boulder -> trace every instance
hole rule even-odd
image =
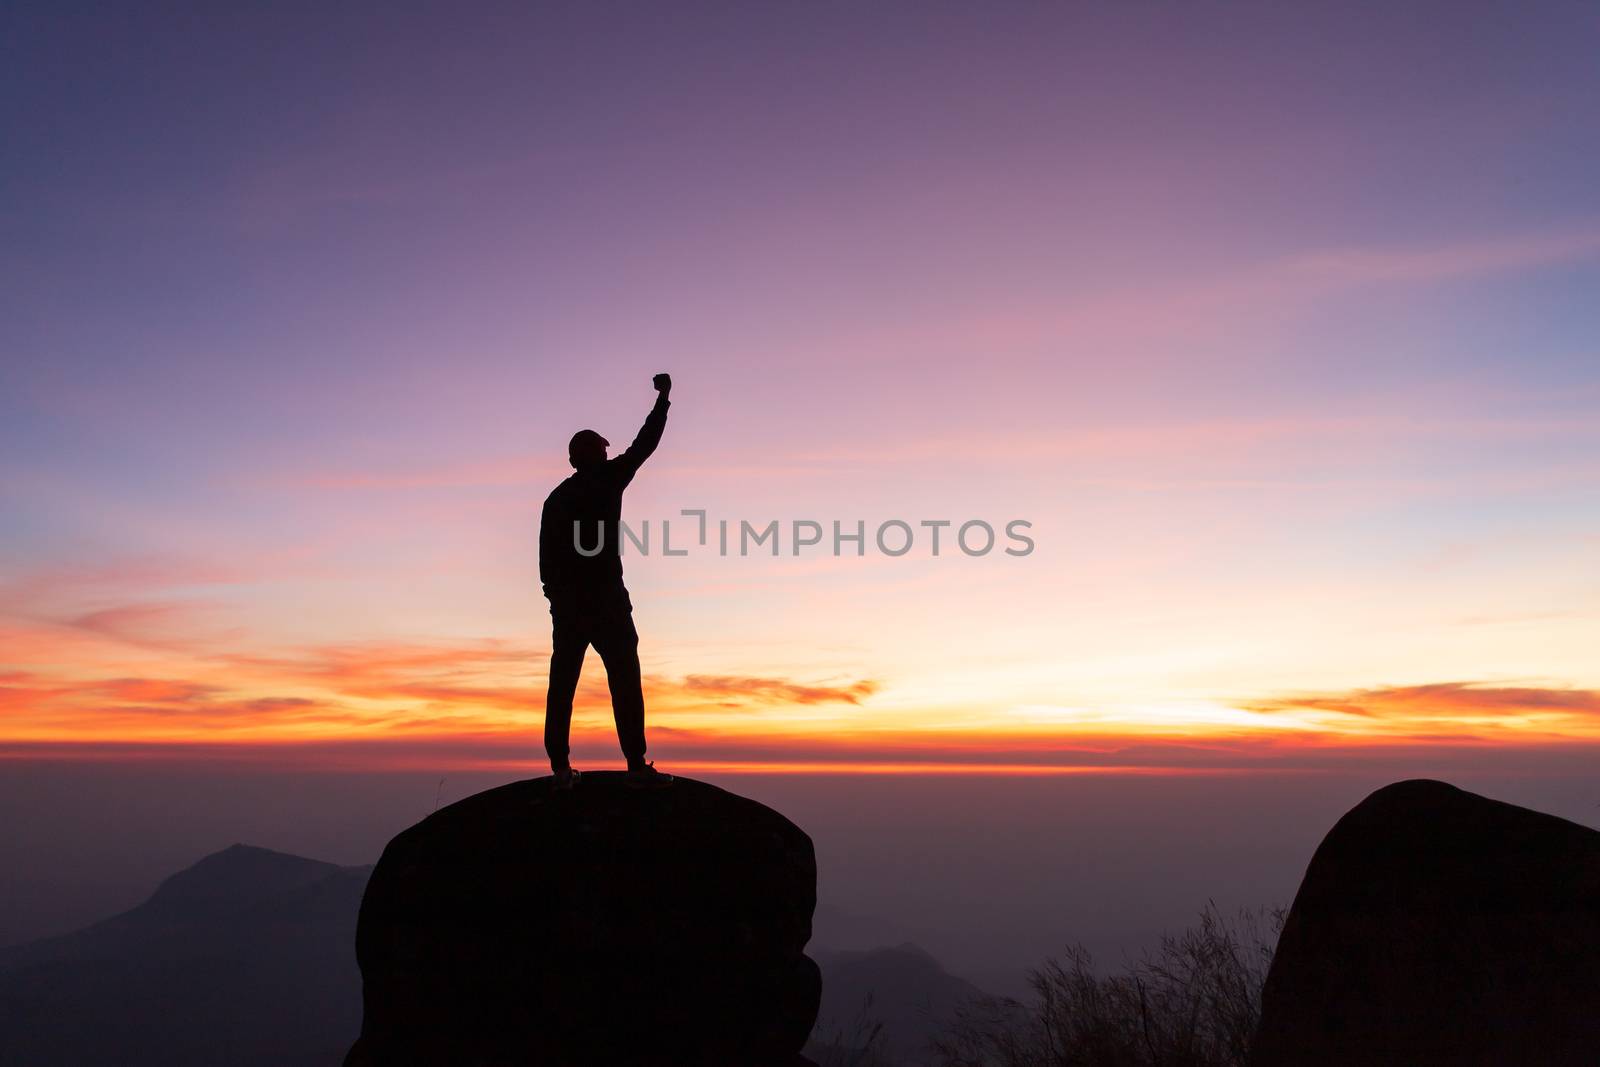
[[[713,786],[681,777],[665,790],[630,790],[621,773],[588,772],[572,791],[555,790],[551,777],[522,781],[475,795],[432,815],[391,840],[374,870],[362,903],[355,946],[363,978],[364,1018],[360,1038],[346,1059],[347,1067],[407,1065],[686,1065],[767,1067],[805,1063],[798,1055],[816,1020],[821,990],[819,969],[805,954],[815,902],[816,868],[811,838],[775,810]]]
[[[1291,908],[1266,983],[1252,1067],[1388,1064],[1464,1066],[1531,1063],[1549,1067],[1600,1063],[1600,832],[1551,816],[1478,796],[1439,782],[1414,779],[1379,789],[1338,821],[1317,849]]]

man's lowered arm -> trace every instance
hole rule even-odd
[[[629,447],[613,460],[613,465],[624,475],[624,484],[632,478],[642,464],[653,454],[660,442],[666,423],[670,400],[671,380],[669,374],[656,374],[652,383],[658,392],[656,403],[646,418],[642,427]]]

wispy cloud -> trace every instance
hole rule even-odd
[[[78,654],[66,670],[37,662],[0,676],[0,704],[7,712],[0,739],[171,740],[188,731],[199,737],[221,731],[256,740],[322,734],[334,725],[354,736],[389,733],[430,734],[526,732],[543,712],[549,646],[502,639],[476,641],[346,643],[263,652],[191,650],[185,658],[157,660],[144,675],[92,673],[95,663]],[[772,675],[668,676],[649,673],[644,679],[646,698],[656,719],[669,724],[675,716],[799,706],[856,705],[879,688],[872,679],[828,685]],[[578,710],[603,713],[609,706],[608,686],[600,664],[593,664],[578,688]],[[35,633],[34,650],[71,648],[75,629]]]
[[[119,702],[184,706],[211,700],[220,692],[220,687],[188,681],[159,678],[112,678],[90,682],[79,690],[92,699]]]
[[[90,634],[149,647],[180,647],[188,644],[191,637],[202,632],[215,636],[215,631],[204,627],[200,619],[217,605],[196,601],[152,602],[124,604],[87,612],[66,621],[67,626]]]
[[[106,562],[42,566],[18,573],[0,582],[0,614],[23,614],[39,610],[44,606],[87,593],[100,597],[145,593],[154,589],[176,589],[248,580],[253,573],[247,562],[178,558],[167,556],[148,556],[111,560]]]
[[[0,711],[5,717],[0,737],[13,742],[54,742],[95,744],[107,741],[173,743],[210,738],[252,740],[327,734],[329,730],[349,731],[374,725],[373,715],[307,696],[246,697],[221,685],[167,677],[130,677],[69,680],[42,673],[16,671],[0,676]]]
[[[280,473],[256,479],[251,483],[270,489],[344,491],[387,491],[474,488],[525,487],[558,481],[572,472],[563,458],[512,456],[466,460],[455,464],[397,469],[333,469]]]
[[[738,706],[748,702],[801,704],[844,703],[856,705],[879,689],[878,683],[869,680],[856,682],[841,686],[802,685],[785,679],[773,678],[715,675],[689,675],[682,681],[682,690],[692,694],[703,694],[720,698],[725,705]]]
[[[1600,256],[1600,225],[1590,224],[1552,233],[1516,234],[1423,246],[1372,246],[1329,249],[1287,259],[1276,267],[1279,274],[1328,286],[1364,285],[1378,283],[1432,283],[1467,276],[1533,269]]]
[[[1452,681],[1427,684],[1365,688],[1329,693],[1286,694],[1238,702],[1240,706],[1259,713],[1308,716],[1333,727],[1338,719],[1354,722],[1345,729],[1356,734],[1369,731],[1421,734],[1447,722],[1468,731],[1532,730],[1590,735],[1600,730],[1600,691],[1562,686],[1507,685],[1475,681]]]
[[[1556,232],[1503,234],[1428,244],[1370,244],[1314,248],[1283,254],[1252,264],[1221,263],[1214,272],[1087,293],[1059,303],[1046,313],[1034,304],[964,308],[882,328],[840,342],[836,347],[858,361],[861,353],[920,351],[987,352],[1035,351],[1043,343],[1069,343],[1101,360],[1106,352],[1138,350],[1143,345],[1226,331],[1229,336],[1269,315],[1291,312],[1373,287],[1424,287],[1558,266],[1600,257],[1600,222],[1586,222]]]

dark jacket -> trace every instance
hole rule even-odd
[[[661,395],[631,445],[621,454],[602,463],[576,471],[553,490],[545,501],[541,517],[539,563],[544,595],[554,603],[595,597],[623,589],[619,542],[622,493],[647,458],[656,450],[664,430],[670,401]],[[578,542],[586,552],[593,551],[603,536],[603,546],[597,554],[586,556],[577,551],[573,536],[576,521]]]

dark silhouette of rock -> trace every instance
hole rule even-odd
[[[363,978],[365,1015],[360,1038],[345,1061],[349,1067],[416,1065],[689,1065],[762,1067],[805,1063],[799,1053],[816,1019],[820,995],[819,969],[804,953],[815,903],[816,864],[811,839],[778,812],[710,785],[682,778],[662,790],[630,790],[621,772],[590,772],[569,792],[555,789],[551,778],[522,781],[472,796],[429,817],[391,840],[372,875],[361,907],[356,945]]]
[[[1600,1063],[1600,833],[1559,818],[1484,798],[1436,781],[1414,780],[1379,789],[1337,822],[1316,851],[1288,916],[1265,987],[1252,1067],[1384,1064],[1460,1066],[1526,1064],[1554,1067]]]
[[[370,868],[349,868],[236,844],[167,879],[145,904],[76,932],[0,950],[0,1064],[73,1067],[87,1064],[268,1067],[338,1063],[360,1018],[359,978],[350,948],[358,905]]]

